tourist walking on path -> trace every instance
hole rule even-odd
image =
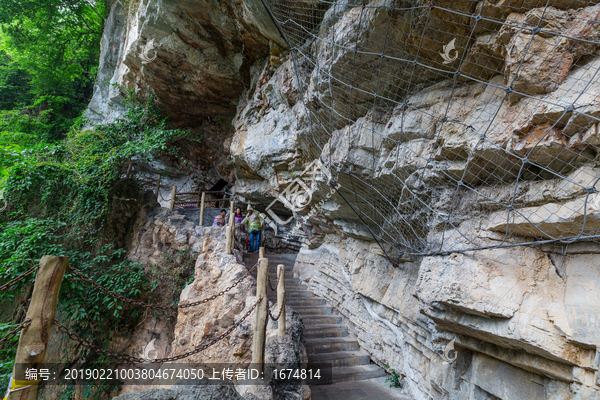
[[[234,220],[235,224],[240,224],[244,219],[244,217],[241,211],[241,208],[237,206],[236,211],[234,216]],[[242,224],[241,228],[242,232],[246,232],[245,226]]]
[[[257,252],[260,246],[261,231],[263,228],[263,222],[259,212],[253,210],[252,206],[248,204],[247,212],[247,216],[243,219],[241,223],[243,224],[247,223],[248,227],[250,243],[250,252]]]
[[[226,210],[224,209],[222,209],[219,215],[215,216],[213,222],[212,226],[225,226],[225,222]]]

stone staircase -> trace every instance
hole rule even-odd
[[[309,363],[331,363],[333,367],[333,382],[344,382],[375,378],[386,375],[384,369],[371,363],[368,353],[360,349],[357,339],[351,336],[346,326],[342,324],[342,317],[323,299],[310,292],[307,287],[298,279],[293,277],[293,270],[296,254],[278,254],[269,253],[265,255],[269,260],[269,275],[274,282],[277,277],[277,264],[285,264],[286,304],[300,314],[305,327],[304,334]],[[245,261],[248,266],[252,266],[259,259],[257,254],[245,255]],[[276,293],[269,293],[269,300],[276,302]]]

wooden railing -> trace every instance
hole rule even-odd
[[[256,280],[257,284],[256,289],[256,294],[257,298],[262,298],[256,310],[255,324],[254,328],[252,348],[252,364],[257,366],[261,373],[264,372],[264,359],[265,351],[267,319],[270,318],[278,322],[278,336],[285,336],[286,332],[286,326],[285,303],[286,296],[285,285],[285,267],[282,263],[277,266],[277,307],[278,317],[273,317],[268,310],[268,300],[267,293],[269,285],[269,262],[265,255],[265,251],[264,247],[260,247],[257,273]]]
[[[235,203],[229,194],[224,191],[207,191],[191,192],[177,193],[177,187],[173,184],[171,195],[170,209],[173,210],[179,206],[194,205],[200,209],[199,221],[199,225],[203,227],[203,221],[205,206],[214,203],[215,208],[221,208],[225,209],[229,205],[229,220],[226,227],[226,250],[227,254],[232,254],[235,243],[235,221],[234,217]],[[217,195],[223,197],[214,199],[210,198],[207,199],[207,195]]]
[[[203,212],[207,205],[213,205],[215,206],[210,208],[227,208],[231,200],[231,195],[224,191],[209,191],[187,192],[177,192],[177,186],[173,185],[171,193],[170,209],[181,208],[192,205],[201,209],[200,221],[200,225],[202,225]],[[211,195],[215,195],[215,198],[207,197]]]
[[[20,333],[14,365],[6,400],[36,400],[39,378],[30,376],[26,368],[33,365],[36,369],[44,366],[52,327],[57,324],[59,330],[92,351],[121,361],[159,363],[174,361],[184,357],[178,355],[168,358],[147,360],[133,356],[109,351],[96,346],[87,339],[83,339],[55,320],[60,289],[67,267],[86,281],[93,287],[117,299],[141,306],[163,309],[176,309],[189,306],[197,306],[205,301],[201,301],[196,304],[165,305],[145,303],[116,294],[85,276],[75,268],[69,265],[69,258],[64,256],[43,256],[39,264],[10,282],[12,286],[26,277],[33,271],[37,270],[29,307],[24,321],[13,332]],[[278,323],[278,336],[286,335],[285,304],[286,300],[285,285],[285,267],[281,264],[277,266],[277,318],[268,310],[269,262],[265,256],[264,247],[260,247],[257,267],[256,311],[252,349],[252,363],[263,373],[264,366],[267,319],[270,318]],[[196,354],[228,336],[226,331],[218,340],[192,350],[189,354]],[[214,297],[220,296],[250,275],[253,266],[241,279],[224,291]],[[232,329],[240,324],[254,310],[254,306]],[[233,218],[230,218],[228,228],[233,226]],[[12,287],[5,284],[1,287]]]

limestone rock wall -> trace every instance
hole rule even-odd
[[[225,229],[221,227],[199,227],[184,214],[154,205],[144,213],[140,213],[133,232],[129,255],[133,259],[147,263],[149,268],[161,268],[162,254],[168,251],[187,248],[197,253],[193,281],[180,293],[179,304],[198,302],[226,290],[246,274],[248,268],[239,262],[238,255],[225,254]],[[143,353],[143,348],[153,339],[157,358],[170,357],[188,352],[215,339],[241,319],[256,302],[256,281],[252,276],[248,276],[231,290],[209,302],[192,307],[179,309],[176,315],[159,313],[149,314],[127,339],[116,338],[115,342],[121,352]],[[233,399],[260,400],[306,398],[305,393],[310,393],[309,389],[300,385],[284,385],[279,382],[264,382],[264,385],[254,386],[237,385],[237,392],[224,388],[183,386],[172,389],[164,389],[146,392],[147,387],[125,386],[121,394],[124,399],[157,396],[220,396]],[[204,365],[228,363],[234,368],[250,365],[255,315],[251,314],[227,337],[205,350],[179,361],[196,365]],[[298,314],[292,311],[286,314],[286,337],[277,336],[277,325],[271,321],[267,326],[265,362],[299,366],[306,362],[306,352],[303,340],[303,327]],[[277,305],[272,304],[274,313]]]
[[[185,0],[176,2],[149,0],[144,0],[126,9],[118,2],[114,3],[107,21],[101,45],[102,51],[98,77],[93,98],[85,115],[93,122],[106,122],[120,116],[122,89],[113,85],[118,84],[139,94],[153,94],[177,125],[189,127],[198,125],[204,117],[231,117],[235,112],[240,95],[252,84],[252,69],[256,61],[269,55],[270,41],[276,46],[283,43],[260,1],[226,2],[211,0],[199,2]]]
[[[272,210],[291,225],[281,231],[292,233],[294,242],[304,241],[294,272],[336,308],[375,362],[401,372],[415,399],[519,400],[524,399],[599,399],[600,250],[594,241],[558,246],[518,247],[460,253],[474,242],[488,247],[535,236],[535,223],[548,237],[582,232],[584,204],[587,200],[586,234],[598,230],[599,203],[581,189],[600,174],[597,164],[598,124],[588,116],[600,117],[599,80],[593,78],[600,67],[597,23],[600,7],[595,2],[555,1],[548,8],[538,1],[455,2],[454,20],[443,20],[436,9],[431,15],[442,37],[423,32],[421,11],[393,17],[389,39],[399,43],[397,57],[423,49],[420,60],[426,66],[440,67],[439,51],[457,32],[466,38],[474,13],[508,24],[493,33],[493,22],[478,24],[469,43],[457,41],[458,56],[463,60],[460,84],[453,88],[452,77],[421,71],[411,75],[420,90],[400,94],[409,107],[373,108],[373,81],[366,72],[380,64],[378,41],[391,14],[387,8],[351,8],[343,1],[326,11],[317,29],[321,44],[307,42],[303,48],[312,58],[291,59],[260,1],[233,2],[145,0],[129,15],[115,5],[107,22],[99,78],[156,96],[178,127],[197,127],[216,117],[231,117],[234,133],[225,143],[235,174],[237,197],[265,208],[296,178],[294,174],[319,155],[311,144],[317,141],[339,166],[384,188],[391,179],[401,179],[408,191],[390,192],[402,214],[395,240],[410,247],[421,241],[449,255],[424,257],[394,256],[395,266],[384,256],[394,249],[380,248],[350,207],[322,181],[314,185],[310,210],[296,212],[275,201]],[[204,230],[168,211],[159,211],[152,222],[142,222],[132,245],[133,254],[143,260],[155,260],[165,244],[204,249],[196,267],[197,281],[183,292],[183,299],[199,299],[205,286],[228,284],[219,277],[240,267],[232,259],[222,256]],[[231,302],[231,311],[181,314],[177,323],[178,339],[170,345],[178,352],[217,334],[248,305],[249,297]],[[348,87],[331,85],[330,72],[342,80],[356,43],[373,51],[354,60],[361,71],[353,80],[360,91],[348,120],[317,105],[330,103],[333,110],[341,111]],[[99,82],[87,116],[98,123],[119,116],[118,89]],[[382,63],[380,88],[406,90],[407,71]],[[525,172],[517,184],[519,166],[505,154],[527,155],[544,169]],[[544,30],[586,40],[540,39],[530,33],[544,12]],[[159,44],[156,60],[143,64],[139,55],[151,38]],[[455,200],[453,182],[460,180],[479,189],[479,196],[464,190]],[[225,353],[242,363],[248,356],[243,345]],[[526,97],[506,94],[501,88],[510,80]],[[215,150],[189,149],[190,153],[213,160]],[[497,205],[511,202],[520,214],[507,219],[507,211]],[[313,124],[315,116],[334,128],[329,134]],[[569,103],[588,114],[562,111]],[[541,108],[535,96],[557,106]],[[448,221],[458,229],[443,230],[449,207]],[[444,114],[447,120],[441,130],[436,116]],[[522,58],[528,46],[535,57]],[[457,354],[444,352],[452,342]],[[479,131],[486,131],[486,141],[480,143]],[[374,136],[363,127],[368,125],[379,134]],[[373,5],[400,3],[374,0]],[[316,112],[307,116],[305,104]],[[301,91],[298,80],[309,83]],[[432,156],[436,169],[425,160]],[[435,6],[450,7],[444,0]]]
[[[600,255],[594,246],[582,246],[564,255],[535,248],[491,250],[443,257],[427,257],[393,267],[384,257],[373,254],[370,243],[328,235],[324,244],[313,250],[301,249],[294,270],[315,292],[328,300],[345,317],[345,321],[375,362],[381,365],[389,365],[402,372],[415,398],[432,399],[599,399],[598,362],[598,286]],[[443,349],[451,340],[455,341],[457,360],[444,363]]]
[[[374,43],[385,9],[365,9],[361,21],[371,28],[361,30],[359,38],[351,26],[359,23],[359,12],[330,10],[323,19],[319,35],[332,40],[312,44],[319,69],[303,58],[286,61],[272,73],[267,66],[253,94],[238,110],[231,150],[237,175],[236,193],[255,203],[267,205],[284,191],[302,169],[304,159],[314,159],[314,141],[325,140],[321,154],[329,154],[337,165],[383,186],[392,177],[400,178],[422,206],[403,209],[405,224],[395,239],[408,244],[423,238],[449,255],[424,257],[401,256],[388,247],[381,249],[353,212],[323,181],[312,188],[311,212],[291,212],[278,202],[271,208],[283,216],[294,215],[297,229],[304,231],[304,245],[296,261],[295,272],[315,292],[334,306],[375,362],[401,372],[415,399],[600,399],[598,337],[600,254],[595,243],[585,242],[561,246],[518,247],[451,254],[452,250],[467,249],[472,241],[481,245],[505,244],[506,232],[526,240],[539,225],[548,237],[572,234],[582,229],[585,191],[573,183],[589,184],[597,177],[596,150],[590,146],[597,131],[592,121],[583,121],[574,113],[557,122],[557,110],[539,106],[533,98],[508,96],[499,87],[511,79],[521,92],[559,104],[576,104],[593,111],[600,107],[598,80],[583,85],[600,67],[597,48],[541,41],[535,46],[535,56],[520,60],[528,39],[522,28],[535,24],[541,13],[535,4],[481,3],[483,14],[515,23],[490,38],[482,34],[471,44],[461,43],[459,53],[466,52],[462,73],[489,80],[489,85],[467,82],[455,89],[445,78],[407,97],[408,108],[374,109],[367,95],[373,82],[358,75],[353,84],[362,89],[352,115],[341,115],[358,121],[354,124],[318,104],[331,104],[334,110],[343,110],[344,88],[332,86],[328,72],[343,80],[343,65],[355,43]],[[586,30],[584,22],[599,11],[597,5],[556,3],[546,13],[548,29],[596,39],[597,29]],[[564,180],[550,174],[530,174],[515,187],[516,165],[506,157],[506,151],[529,155],[546,168],[566,175]],[[460,192],[458,202],[453,199],[452,178],[477,187],[486,197]],[[536,150],[526,134],[552,127],[552,131]],[[588,201],[586,232],[596,231],[596,203]],[[449,218],[457,229],[442,231],[443,221],[430,211],[444,215],[454,201],[455,207]],[[513,200],[522,215],[507,219],[507,213],[497,205]],[[313,121],[324,120],[334,129],[328,138]],[[437,117],[444,108],[448,121],[461,121],[461,125],[448,122],[440,131]],[[367,71],[374,61],[363,55],[356,60]],[[407,42],[403,51],[412,52],[411,36],[391,39]],[[314,112],[312,128],[301,97]],[[474,132],[485,130],[489,142],[482,143]],[[466,21],[440,21],[453,34],[451,27]],[[424,54],[425,62],[435,63],[436,52]],[[295,74],[308,85],[301,94]],[[435,169],[426,164],[429,154],[438,162]],[[523,65],[517,77],[514,73],[516,60]],[[564,68],[556,68],[559,59],[571,63]],[[407,21],[393,20],[399,31]],[[457,351],[444,353],[451,342]],[[393,265],[384,255],[394,253]],[[384,78],[383,86],[398,83]],[[432,77],[417,75],[424,83]],[[388,66],[383,65],[381,74],[385,77]],[[485,129],[497,109],[493,124]],[[373,127],[379,136],[362,127]],[[389,193],[402,200],[403,193]]]

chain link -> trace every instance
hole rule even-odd
[[[267,308],[267,311],[269,316],[273,321],[277,321],[281,316],[284,309],[287,298],[287,295],[284,294],[284,296],[281,307],[278,312],[277,317],[273,317],[273,316],[269,308]]]
[[[36,265],[30,268],[22,274],[13,279],[6,283],[0,286],[0,291],[3,291],[13,286],[17,283],[36,270],[39,266],[39,264]]]
[[[257,266],[259,264],[257,263],[246,272],[244,276],[227,288],[214,295],[199,301],[192,303],[173,305],[152,304],[134,300],[125,296],[116,293],[102,286],[83,274],[83,273],[74,267],[69,266],[73,273],[83,280],[87,282],[95,288],[108,295],[112,296],[117,299],[131,304],[137,306],[145,308],[150,308],[166,310],[174,310],[182,308],[188,308],[209,302],[223,295],[231,290],[250,275]]]
[[[135,363],[161,363],[179,360],[198,353],[212,346],[233,332],[255,309],[262,300],[262,296],[256,302],[240,320],[229,328],[229,329],[210,342],[191,351],[183,354],[171,357],[150,360],[105,350],[91,343],[87,340],[80,337],[75,333],[70,331],[67,327],[55,320],[54,323],[60,331],[71,339],[79,343],[83,346],[95,352],[121,361],[125,361]]]
[[[281,271],[278,270],[277,273],[277,280],[275,280],[275,282],[274,287],[272,284],[272,280],[269,274],[267,274],[268,278],[268,285],[271,290],[271,291],[275,292],[279,283]],[[284,266],[283,272],[285,273],[285,268]]]
[[[273,316],[269,308],[267,308],[267,311],[269,316],[273,321],[277,321],[280,317],[285,306],[286,298],[287,300],[287,295],[285,291],[284,290],[284,295],[281,307],[278,312],[277,317],[273,317]],[[271,280],[270,275],[268,279],[268,283],[272,291],[276,291],[278,285],[280,281],[281,277],[280,275],[282,272],[285,273],[285,266],[283,269],[278,271],[276,284],[275,287],[271,286]]]
[[[243,277],[227,288],[214,295],[202,300],[192,303],[181,304],[177,307],[181,308],[187,308],[202,304],[215,299],[218,297],[223,295],[228,292],[249,276],[258,266],[258,261],[254,266],[247,271]]]
[[[31,324],[31,319],[26,319],[20,324],[8,333],[7,334],[1,341],[0,339],[0,349],[3,347],[4,343],[13,338],[17,335],[17,333]]]
[[[272,280],[270,276],[268,278],[268,284],[271,291],[275,292],[277,289],[278,284],[279,280],[280,279],[275,280],[275,284],[273,286],[272,281]]]

